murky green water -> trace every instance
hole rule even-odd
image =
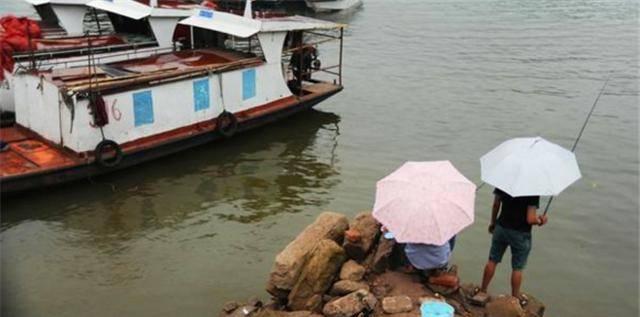
[[[352,214],[372,207],[375,182],[407,160],[449,159],[471,179],[479,179],[479,157],[506,138],[539,135],[569,148],[609,71],[613,75],[577,150],[584,178],[553,201],[549,225],[534,232],[534,249],[525,276],[524,289],[537,295],[549,305],[548,316],[637,316],[638,306],[638,0],[595,1],[561,0],[522,1],[474,0],[465,1],[367,0],[362,10],[349,15],[325,16],[351,24],[346,37],[346,91],[320,105],[319,110],[296,116],[272,126],[105,177],[2,200],[2,312],[9,316],[215,316],[223,301],[261,295],[274,255],[322,210],[335,210]],[[465,280],[479,282],[489,245],[488,223],[491,189],[487,186],[479,192],[476,223],[461,235],[454,257]],[[495,291],[508,291],[508,267],[502,264],[492,286]],[[14,0],[2,1],[0,12],[29,12],[28,8]]]

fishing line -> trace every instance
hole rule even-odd
[[[575,152],[575,150],[579,142],[596,106],[607,85],[610,79],[611,74],[609,74],[599,93],[592,106],[585,120],[575,141],[571,149],[571,152]],[[546,205],[543,215],[546,215],[553,200],[554,196],[551,196]]]

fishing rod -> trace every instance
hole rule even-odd
[[[574,143],[571,149],[571,152],[575,152],[575,150],[592,115],[598,102],[606,87],[610,79],[611,75],[610,73],[607,78],[593,104],[590,111],[587,116]],[[554,196],[551,196],[547,203],[543,215],[545,217],[553,200]]]

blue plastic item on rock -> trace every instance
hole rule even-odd
[[[384,234],[384,238],[388,240],[391,240],[395,238],[393,234],[394,233],[389,232],[385,232]]]
[[[424,301],[421,305],[420,309],[422,317],[454,317],[454,308],[450,305],[444,302],[436,300],[427,300],[429,301]]]

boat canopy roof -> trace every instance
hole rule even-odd
[[[150,15],[152,8],[136,1],[130,0],[94,0],[87,3],[87,6],[109,12],[124,16],[129,18],[137,20],[141,19]]]
[[[137,1],[129,0],[94,0],[87,3],[87,6],[123,16],[137,20],[150,16],[165,17],[187,17],[193,15],[193,10],[187,7],[183,8],[159,8],[148,6]]]
[[[336,29],[346,27],[346,25],[304,16],[295,15],[297,16],[293,16],[270,18],[261,20],[262,24],[261,31],[267,32],[288,31],[309,30],[332,29]]]
[[[249,37],[257,33],[261,30],[261,23],[260,21],[229,13],[204,9],[198,9],[195,14],[188,18],[179,22],[179,24],[187,25],[224,33],[243,38]]]
[[[28,3],[32,5],[37,6],[45,4],[51,4],[72,5],[83,5],[92,0],[24,0]]]
[[[229,13],[205,9],[198,9],[195,14],[178,23],[225,33],[244,38],[249,37],[259,32],[270,32],[289,31],[306,30],[335,29],[345,27],[345,25],[303,16],[294,16],[273,18],[261,19],[253,19]],[[106,1],[104,0],[95,0],[98,1]]]

